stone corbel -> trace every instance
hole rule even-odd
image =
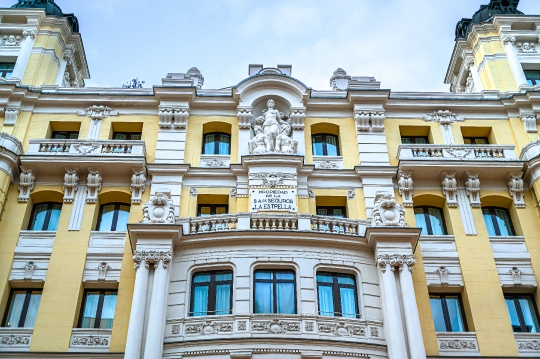
[[[100,169],[96,168],[90,168],[87,177],[87,192],[86,203],[96,203],[99,192],[102,186],[102,177],[100,171]]]
[[[384,132],[384,125],[385,115],[383,111],[355,111],[353,114],[357,127],[357,132],[365,132],[371,130],[374,132]]]
[[[522,178],[522,173],[515,173],[517,174],[512,174],[508,183],[509,194],[513,197],[514,204],[516,208],[525,208],[524,195],[524,182]]]
[[[470,204],[473,207],[481,207],[480,196],[480,192],[481,190],[480,185],[480,181],[477,174],[471,174],[467,173],[465,177],[465,181],[466,193],[469,198]]]
[[[251,127],[251,121],[253,117],[252,111],[252,107],[238,107],[238,111],[237,115],[238,121],[238,125],[240,129],[250,129]]]
[[[34,271],[37,267],[37,266],[34,261],[27,261],[24,267],[23,266],[24,272],[24,279],[25,281],[29,281],[32,279],[34,272]]]
[[[189,107],[181,107],[183,108],[178,108],[174,110],[174,128],[177,129],[185,129],[187,128],[187,124],[190,114],[189,109],[190,111]]]
[[[133,174],[131,180],[130,190],[132,194],[131,202],[136,204],[141,203],[142,195],[145,190],[146,186],[146,182],[145,171],[144,169],[133,169]]]
[[[406,207],[413,207],[413,198],[414,190],[412,177],[410,173],[401,172],[399,173],[398,188],[399,193],[402,197],[403,205]]]
[[[158,191],[150,201],[143,206],[143,220],[140,221],[140,223],[151,224],[174,224],[175,222],[174,207],[171,198],[170,191],[167,189],[163,189]]]
[[[101,262],[98,266],[97,268],[98,272],[98,281],[101,282],[105,281],[107,273],[110,268],[109,264],[106,262]]]
[[[448,207],[458,207],[457,194],[457,182],[454,174],[448,174],[444,176],[444,177],[441,183],[441,187],[443,195],[445,196]]]
[[[514,284],[514,286],[519,287],[522,285],[522,274],[521,270],[517,267],[516,268],[515,266],[510,269],[509,274],[511,274]]]
[[[449,272],[448,268],[444,266],[440,266],[434,273],[439,275],[440,282],[442,286],[448,286],[449,283],[448,278]]]
[[[87,108],[83,111],[78,111],[78,115],[83,116],[90,117],[93,121],[97,122],[102,120],[105,118],[112,116],[118,116],[119,112],[118,111],[106,106],[100,106],[94,105]]]
[[[5,115],[4,113],[5,118],[4,123],[5,126],[14,126],[16,123],[18,119],[20,112],[20,108],[8,107],[5,110]]]
[[[63,201],[67,203],[73,202],[77,188],[78,190],[79,177],[77,173],[77,169],[71,168],[67,169],[65,174],[63,186],[64,196]]]
[[[23,168],[21,171],[18,188],[19,189],[19,193],[18,202],[28,202],[30,194],[34,187],[35,183],[35,176],[32,169]]]
[[[538,131],[536,126],[537,124],[537,115],[531,114],[523,114],[520,116],[523,123],[525,129],[527,133],[537,133]]]
[[[289,116],[292,121],[292,129],[297,130],[303,130],[305,126],[304,122],[306,118],[306,109],[301,107],[297,108],[291,108],[290,115],[291,116]]]

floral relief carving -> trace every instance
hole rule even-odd
[[[446,110],[441,110],[430,113],[429,113],[424,116],[424,120],[427,122],[437,122],[443,126],[447,126],[455,122],[460,122],[464,120],[463,117],[460,117],[456,114],[450,111]]]
[[[90,169],[87,178],[87,196],[86,201],[89,203],[96,203],[98,194],[101,189],[102,185],[102,177],[99,170],[95,169]]]
[[[100,145],[99,144],[87,143],[76,143],[78,144],[74,144],[73,147],[76,150],[84,156],[92,152],[100,147]]]
[[[226,162],[214,159],[215,160],[210,161],[206,161],[205,164],[206,167],[218,168],[221,167],[226,167]]]
[[[273,188],[277,186],[283,185],[284,178],[285,179],[292,179],[296,178],[296,174],[278,173],[274,173],[276,172],[272,173],[261,173],[251,174],[252,178],[255,178],[262,179],[263,183],[263,186],[267,186]]]
[[[451,157],[456,158],[462,160],[466,158],[471,154],[472,150],[472,149],[451,148],[450,148],[449,149],[445,149],[445,150]]]
[[[323,323],[318,323],[318,333],[332,334],[336,336],[346,337],[355,336],[366,336],[366,328],[363,326],[353,325],[343,322],[333,324]]]
[[[172,325],[171,329],[171,333],[174,334],[180,334],[180,325],[176,324],[177,325]]]
[[[521,350],[532,350],[536,351],[540,350],[540,341],[534,340],[530,341],[522,341],[518,342],[518,349]]]
[[[516,46],[518,48],[518,52],[521,53],[529,54],[532,53],[537,53],[536,44],[533,42],[524,42],[522,43],[517,43]]]
[[[413,207],[413,199],[412,199],[414,192],[413,182],[412,177],[410,173],[401,172],[399,175],[398,186],[398,191],[402,198],[404,207]]]
[[[449,175],[445,175],[441,183],[442,194],[446,196],[447,205],[450,207],[458,207],[457,196],[457,180],[455,179],[455,175],[451,174]]]
[[[440,349],[461,350],[473,350],[477,349],[476,343],[474,341],[456,340],[450,340],[446,341],[440,341],[439,346]]]
[[[24,280],[26,280],[27,281],[32,279],[34,271],[37,267],[37,266],[34,261],[27,261],[24,267]]]
[[[314,322],[306,322],[305,326],[305,330],[309,332],[313,332],[314,330]]]
[[[465,180],[466,193],[469,198],[470,203],[472,207],[481,207],[480,196],[481,189],[480,186],[480,181],[477,174],[468,174],[466,181]]]
[[[448,268],[444,266],[440,266],[434,273],[439,275],[440,282],[442,286],[447,286],[449,283],[448,278],[449,272]]]
[[[347,194],[347,198],[348,200],[352,200],[355,199],[355,191],[356,190],[352,189],[350,190],[349,190]]]
[[[245,321],[239,321],[238,324],[238,329],[239,331],[243,331],[247,330],[247,322]]]
[[[372,337],[379,337],[379,328],[375,327],[370,327],[370,332]]]
[[[522,277],[521,279],[522,274],[521,270],[517,267],[512,267],[509,272],[511,274],[514,284],[514,286],[518,286],[518,287],[522,285]]]
[[[232,198],[236,198],[237,196],[237,189],[235,188],[231,188],[229,194],[230,197]]]
[[[97,266],[98,274],[98,281],[102,282],[105,281],[107,273],[110,268],[109,264],[106,262],[102,262]]]
[[[5,345],[28,345],[30,341],[28,337],[24,337],[20,336],[10,335],[11,336],[7,336],[1,337],[0,342]]]
[[[274,334],[294,332],[300,332],[300,323],[296,322],[291,322],[283,321],[276,319],[270,321],[252,322],[251,327],[252,331],[259,332],[265,332],[270,334]]]
[[[20,46],[20,45],[22,38],[21,36],[9,35],[7,35],[2,37],[2,46],[14,47],[15,46]]]
[[[308,190],[308,198],[313,199],[315,198],[315,194],[313,190],[309,189]]]
[[[315,164],[317,168],[328,169],[338,169],[339,167],[338,163],[329,161],[325,161],[323,162],[315,162]]]
[[[211,335],[218,334],[222,332],[233,332],[233,322],[220,322],[206,321],[205,323],[189,324],[185,325],[185,335]]]
[[[107,106],[100,106],[94,105],[87,108],[83,111],[78,111],[78,115],[81,116],[86,116],[91,118],[95,121],[99,121],[105,118],[112,116],[117,116],[119,112]]]
[[[508,183],[509,194],[513,197],[514,203],[517,208],[524,208],[525,204],[523,196],[524,192],[524,183],[522,178],[522,174],[512,175]]]
[[[92,336],[89,336],[85,337],[79,337],[73,338],[71,344],[75,346],[108,346],[109,344],[109,338],[107,337]]]

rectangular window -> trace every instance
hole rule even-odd
[[[346,212],[346,208],[341,206],[318,206],[316,207],[317,211],[317,215],[324,216],[328,216],[340,218],[347,218]]]
[[[443,214],[441,208],[431,207],[415,207],[414,211],[416,222],[416,226],[422,228],[421,235],[447,235],[446,227]]]
[[[192,284],[191,305],[191,309],[190,316],[223,315],[231,314],[232,302],[232,285],[233,275],[231,271],[223,271],[219,272],[214,272],[198,273],[193,276]]]
[[[515,233],[508,210],[504,208],[492,207],[483,207],[482,210],[484,220],[489,236],[514,236]]]
[[[296,314],[295,272],[288,270],[260,270],[255,272],[255,279],[254,312],[268,314]]]
[[[512,326],[514,332],[538,333],[540,329],[537,308],[534,300],[531,295],[505,295],[506,303]]]
[[[73,139],[78,139],[79,135],[79,132],[77,131],[53,131],[51,135],[51,139],[59,139],[63,140],[64,139],[68,140]]]
[[[7,307],[8,309],[4,317],[3,323],[2,327],[23,328],[33,328],[34,326],[42,294],[42,290],[13,290],[10,295],[9,302]]]
[[[538,70],[526,70],[524,71],[528,84],[531,86],[540,85],[540,71]]]
[[[198,207],[198,216],[204,216],[215,215],[224,214],[228,213],[228,205],[220,204],[199,204]]]
[[[427,136],[402,136],[401,138],[402,144],[429,144],[429,140]]]
[[[486,145],[490,143],[489,142],[488,138],[484,137],[464,137],[464,144],[482,145]]]
[[[11,79],[15,65],[15,63],[0,63],[0,77],[2,77],[6,79]]]
[[[141,140],[141,136],[142,136],[141,132],[114,132],[113,135],[112,139],[115,140]]]
[[[357,291],[354,276],[344,274],[320,273],[317,274],[318,299],[319,309],[319,315],[324,316],[336,316],[350,318],[358,318],[357,301]]]
[[[449,295],[430,295],[430,301],[436,332],[463,332],[467,331],[466,323],[463,315],[461,299],[459,295],[447,294]]]
[[[112,329],[117,296],[117,291],[105,290],[86,290],[84,294],[79,321],[79,328],[110,329]]]
[[[28,230],[35,231],[56,231],[57,229],[62,207],[62,204],[58,203],[38,203],[33,206],[32,212],[29,224]]]

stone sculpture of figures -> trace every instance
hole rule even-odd
[[[290,137],[292,128],[289,120],[285,115],[274,108],[275,102],[271,99],[267,101],[268,109],[262,111],[262,115],[255,119],[253,125],[253,129],[255,133],[255,137],[248,143],[250,154],[280,153],[289,154],[296,154],[297,150],[298,142]]]

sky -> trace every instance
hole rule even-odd
[[[119,87],[131,79],[138,78],[145,81],[144,86],[161,85],[161,80],[169,73],[183,73],[192,67],[197,67],[205,77],[204,89],[214,89],[234,86],[248,76],[248,64],[262,64],[266,67],[274,67],[278,64],[292,64],[292,75],[315,90],[330,90],[329,80],[336,68],[343,68],[351,76],[372,76],[382,83],[380,87],[394,91],[449,91],[449,86],[443,83],[454,45],[455,24],[462,18],[471,17],[481,4],[488,4],[490,0],[87,0],[55,0],[65,13],[74,13],[78,17],[91,77],[86,83],[86,87]],[[521,0],[519,9],[526,14],[540,14],[540,0]],[[10,7],[17,0],[0,0],[0,7]]]

